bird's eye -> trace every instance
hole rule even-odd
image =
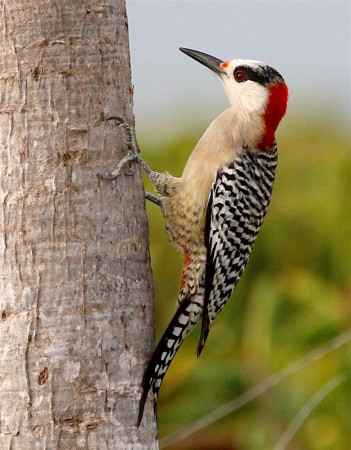
[[[237,82],[242,82],[246,80],[246,75],[244,71],[239,69],[234,71],[234,77]]]

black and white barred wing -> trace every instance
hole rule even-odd
[[[258,232],[265,216],[271,195],[277,161],[276,147],[272,153],[246,152],[218,172],[213,184],[208,204],[206,222],[205,242],[207,246],[207,257],[205,283],[205,293],[201,335],[197,352],[198,356],[203,349],[212,321],[221,310],[232,293],[246,266]]]

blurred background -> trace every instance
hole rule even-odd
[[[184,342],[163,383],[158,406],[160,440],[186,426],[240,395],[258,383],[351,328],[351,150],[350,135],[351,113],[351,3],[347,1],[322,2],[272,1],[127,1],[137,134],[140,148],[146,161],[156,170],[179,176],[192,149],[210,122],[229,105],[221,84],[211,72],[179,51],[177,47],[182,46],[206,52],[224,60],[239,58],[262,60],[273,66],[284,76],[290,91],[288,112],[277,133],[280,154],[276,181],[268,214],[257,240],[247,268],[232,297],[214,323],[201,358],[195,358],[195,352],[200,330],[196,329]],[[342,450],[351,449],[351,345],[348,336],[344,344],[288,377],[253,401],[192,435],[167,447],[175,449],[238,449],[259,450],[274,449],[286,431],[300,420],[287,449],[319,449]],[[160,211],[152,203],[148,208],[152,261],[156,289],[157,341],[161,336],[173,314],[177,297],[182,257],[169,243]],[[321,392],[319,405],[310,403]],[[327,389],[331,380],[337,380],[333,389]]]

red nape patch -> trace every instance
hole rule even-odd
[[[227,68],[229,64],[228,60],[227,62],[223,62],[219,65],[223,68]]]
[[[262,138],[262,139],[258,146],[260,150],[266,150],[272,148],[274,142],[275,136],[275,132],[281,120],[286,113],[288,97],[288,88],[284,83],[278,82],[270,88],[270,91],[267,106],[265,113],[263,117],[265,124],[265,133]]]

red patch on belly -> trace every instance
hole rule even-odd
[[[180,291],[186,285],[188,276],[188,267],[190,260],[190,255],[188,250],[186,250],[184,256],[184,258],[182,270],[180,285]]]

